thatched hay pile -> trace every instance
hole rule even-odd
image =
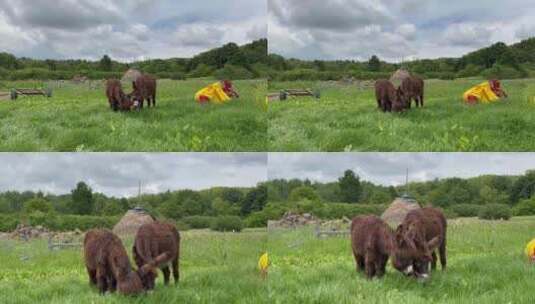
[[[135,235],[140,226],[144,224],[154,222],[154,218],[144,210],[141,208],[135,208],[128,211],[127,212],[118,223],[114,226],[113,231],[116,235],[125,236]]]
[[[413,199],[409,197],[399,197],[394,200],[387,210],[385,210],[381,217],[381,218],[391,226],[396,227],[402,222],[409,211],[417,209],[421,209],[420,208],[419,204]]]
[[[121,79],[121,81],[126,82],[130,82],[130,83],[134,81],[139,77],[143,75],[142,74],[139,70],[133,69],[129,69],[129,70],[125,72],[125,73]]]
[[[404,79],[409,77],[411,76],[409,72],[409,71],[406,70],[402,68],[397,70],[391,75],[390,81],[396,85],[397,86],[399,86]]]

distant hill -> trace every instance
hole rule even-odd
[[[229,43],[223,46],[202,53],[190,58],[154,59],[129,63],[121,63],[106,55],[99,61],[77,60],[40,60],[28,58],[20,58],[8,53],[0,53],[0,79],[7,80],[40,79],[46,80],[55,79],[71,79],[78,74],[93,79],[101,79],[114,77],[120,78],[123,73],[130,68],[136,68],[148,73],[152,73],[161,78],[182,79],[189,77],[210,77],[236,79],[243,79],[264,77],[267,64],[267,39],[261,39],[241,46],[234,43]]]
[[[268,54],[269,65],[272,70],[271,75],[273,79],[282,80],[337,80],[352,77],[359,79],[374,79],[387,77],[394,71],[402,67],[409,69],[411,72],[427,78],[435,78],[448,79],[478,76],[488,78],[522,78],[535,76],[535,38],[530,38],[511,45],[499,42],[492,45],[469,53],[459,58],[420,59],[401,63],[390,63],[382,61],[375,56],[366,62],[347,60],[326,61],[320,60],[311,61],[285,58],[276,54]]]

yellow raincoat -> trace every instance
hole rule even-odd
[[[481,83],[481,84],[471,88],[463,94],[463,98],[465,102],[470,102],[469,97],[472,96],[476,98],[479,102],[484,103],[490,103],[498,100],[500,98],[492,91],[490,83],[487,81],[483,83]]]
[[[223,104],[227,102],[231,99],[224,91],[221,83],[220,82],[216,82],[202,89],[195,94],[195,100],[199,102],[202,102],[201,97],[204,96],[210,100],[208,101],[210,101],[217,104]]]
[[[525,252],[526,256],[531,260],[535,261],[535,239],[534,239],[528,243],[526,247]]]
[[[267,273],[267,272],[269,265],[268,253],[266,251],[260,258],[258,262],[258,266],[259,270],[263,273]]]

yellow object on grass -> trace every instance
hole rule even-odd
[[[208,101],[219,104],[223,104],[227,102],[231,99],[225,92],[220,82],[216,82],[202,89],[195,94],[195,100],[199,102]],[[203,100],[203,97],[209,99],[207,100]]]
[[[266,251],[260,258],[258,262],[258,267],[261,272],[266,273],[268,273],[267,272],[269,265],[268,253]]]
[[[470,96],[477,98],[477,101],[484,103],[490,103],[498,100],[500,98],[492,91],[490,83],[487,81],[478,85],[473,87],[467,91],[463,94],[463,98],[465,102],[469,102],[470,100]]]
[[[532,239],[527,245],[525,251],[526,256],[531,260],[534,260],[535,262],[535,239]]]

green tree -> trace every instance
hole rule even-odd
[[[101,60],[100,59],[99,66],[100,70],[105,71],[112,71],[112,62],[111,58],[107,55],[104,55]]]
[[[355,175],[355,173],[351,170],[346,170],[343,177],[340,177],[338,181],[340,189],[340,193],[342,201],[348,203],[356,203],[359,201],[361,194],[361,186],[359,177]]]
[[[291,202],[297,202],[305,199],[311,201],[319,201],[319,197],[313,188],[308,186],[302,186],[292,190],[290,194],[289,199]]]
[[[243,193],[239,189],[233,188],[226,188],[228,189],[224,189],[221,195],[223,200],[233,204],[239,203],[243,198]]]
[[[375,72],[380,71],[381,65],[380,59],[375,55],[374,55],[369,59],[368,64],[368,69],[369,71],[373,71]]]
[[[70,210],[75,214],[84,215],[88,215],[92,213],[94,209],[94,202],[93,197],[92,190],[87,184],[83,182],[79,182],[76,187],[76,188],[71,191],[71,203]]]
[[[212,201],[212,205],[211,206],[216,215],[228,215],[232,213],[231,205],[229,202],[222,199],[218,197]]]
[[[25,202],[24,205],[23,209],[24,213],[29,214],[30,214],[37,211],[45,213],[49,213],[53,211],[53,208],[51,203],[42,198],[40,198],[36,197]]]
[[[259,211],[263,209],[267,202],[267,187],[264,185],[259,185],[248,192],[246,196],[242,202],[241,209],[241,215],[247,215],[252,212]]]
[[[107,201],[102,211],[103,215],[109,216],[118,215],[122,214],[124,211],[120,204],[120,202],[114,199],[112,200]]]

